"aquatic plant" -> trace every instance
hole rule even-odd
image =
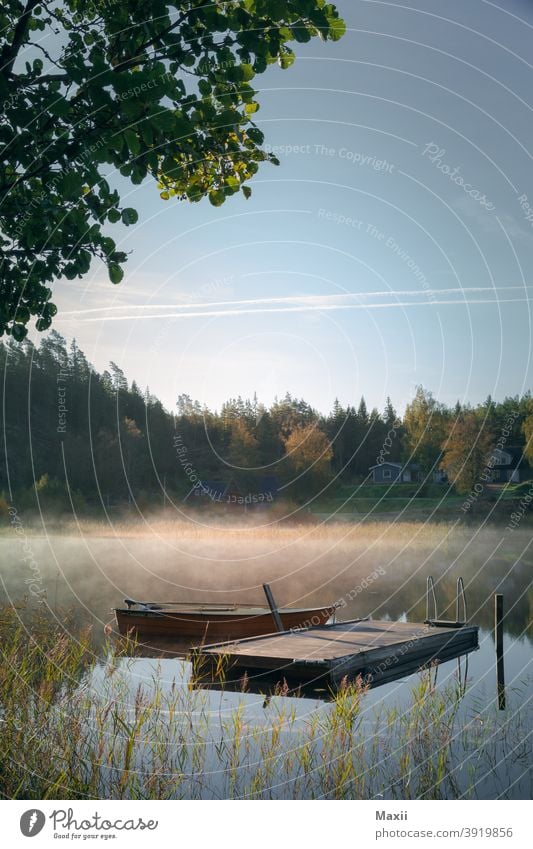
[[[530,793],[531,747],[528,743],[532,707],[520,692],[511,695],[508,711],[498,713],[493,703],[482,705],[454,684],[436,688],[434,669],[419,675],[408,707],[367,708],[367,687],[360,681],[344,681],[329,701],[318,703],[296,698],[284,680],[268,694],[212,692],[193,678],[166,682],[160,664],[153,665],[151,677],[138,683],[134,670],[133,645],[107,643],[101,660],[93,651],[89,629],[66,628],[39,614],[8,607],[0,609],[0,787],[4,798],[47,799],[109,798],[114,799],[237,798],[432,799],[508,797],[525,799]]]

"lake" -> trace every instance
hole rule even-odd
[[[147,529],[125,528],[115,535],[105,528],[43,536],[29,531],[19,540],[8,534],[0,538],[2,593],[13,604],[31,587],[30,604],[41,598],[60,622],[67,609],[76,624],[90,623],[103,653],[105,624],[114,622],[111,608],[126,596],[156,600],[232,601],[262,603],[261,583],[268,580],[279,604],[298,606],[340,602],[339,620],[365,616],[377,619],[424,621],[427,575],[434,576],[440,618],[455,618],[455,582],[460,575],[465,581],[469,621],[480,626],[480,648],[465,658],[444,663],[434,673],[438,691],[468,679],[467,692],[459,707],[460,726],[470,735],[494,722],[490,735],[495,747],[511,721],[520,721],[531,704],[533,643],[531,616],[533,605],[531,535],[527,529],[507,532],[499,528],[471,528],[415,523],[289,528],[174,528],[167,525]],[[121,703],[133,705],[140,686],[146,697],[160,688],[167,693],[181,692],[196,701],[192,711],[209,722],[213,741],[227,737],[237,709],[246,727],[268,730],[281,709],[291,716],[290,729],[284,728],[285,743],[331,710],[328,692],[320,685],[295,697],[281,689],[270,697],[253,691],[253,680],[245,693],[205,689],[189,694],[190,665],[182,659],[124,658],[114,663],[111,676],[107,659],[102,656],[83,687],[101,699],[112,698],[113,687],[119,687]],[[392,710],[405,718],[412,709],[413,689],[419,685],[419,676],[412,675],[363,694],[359,719],[369,738],[376,736],[376,716]],[[484,768],[479,774],[472,760],[478,798],[525,798],[531,791],[530,763],[521,757],[503,770]],[[505,670],[507,710],[497,711],[495,656],[493,632],[494,592],[503,593]],[[217,776],[201,796],[224,797],[226,777]],[[286,798],[292,778],[286,773],[271,797]],[[207,754],[203,771],[212,762]],[[379,578],[370,577],[379,566]]]

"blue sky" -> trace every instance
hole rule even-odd
[[[298,60],[288,72],[273,68],[255,80],[261,106],[256,120],[281,162],[280,168],[265,164],[252,183],[252,199],[231,198],[222,208],[161,201],[154,183],[132,186],[118,179],[124,204],[140,210],[138,225],[111,231],[123,249],[132,250],[123,283],[113,287],[96,264],[84,280],[58,283],[54,297],[60,311],[54,327],[69,339],[74,337],[100,371],[111,359],[171,408],[181,392],[217,408],[229,396],[257,394],[266,403],[289,390],[326,412],[337,396],[343,404],[356,404],[363,393],[369,405],[382,409],[388,394],[400,412],[420,382],[446,403],[521,393],[531,386],[531,313],[533,242],[532,156],[530,149],[533,76],[530,62],[533,16],[529,2],[470,0],[395,2],[340,0],[337,4],[350,29],[341,43],[296,45]]]

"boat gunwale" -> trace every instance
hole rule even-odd
[[[241,617],[257,617],[266,615],[271,616],[271,610],[267,607],[251,607],[241,606],[243,607],[213,608],[209,607],[185,609],[168,608],[164,609],[111,608],[115,614],[122,614],[126,616],[146,616],[163,617],[169,614],[174,614],[178,616],[184,614],[194,615],[198,614],[207,615],[231,615],[236,614]],[[313,614],[331,611],[330,616],[337,609],[335,605],[326,605],[309,608],[278,608],[278,612],[282,615],[295,614]]]

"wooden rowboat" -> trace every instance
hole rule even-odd
[[[123,635],[131,634],[147,638],[151,636],[214,640],[237,639],[270,633],[273,628],[273,612],[267,607],[239,606],[235,604],[219,604],[169,603],[140,602],[125,598],[126,608],[115,608],[118,630]],[[303,608],[280,608],[276,611],[281,618],[283,630],[288,630],[325,624],[335,612],[336,606],[330,605],[325,607]]]

